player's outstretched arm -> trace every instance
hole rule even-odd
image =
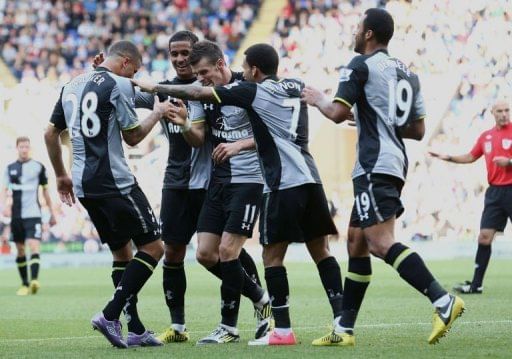
[[[168,100],[163,102],[159,102],[158,96],[155,96],[154,105],[153,110],[150,115],[137,126],[133,128],[122,131],[122,135],[127,144],[131,146],[135,146],[147,136],[157,122],[163,117],[167,117],[171,116],[171,112],[172,106]]]
[[[63,131],[50,124],[47,129],[44,136],[49,157],[57,179],[57,188],[61,201],[69,206],[75,203],[75,198],[73,190],[72,182],[67,173],[63,161],[61,144],[59,135]]]
[[[212,153],[212,158],[214,162],[218,164],[222,163],[232,157],[238,155],[242,151],[247,150],[251,150],[255,149],[255,142],[253,137],[249,138],[230,143],[222,143],[216,146]]]
[[[350,118],[351,116],[350,108],[347,106],[339,102],[333,102],[325,95],[319,90],[309,86],[306,86],[303,91],[301,95],[302,100],[311,106],[317,107],[323,115],[332,121],[336,123],[340,123]]]
[[[168,85],[158,84],[151,81],[135,79],[131,79],[132,83],[140,88],[143,92],[158,93],[186,100],[209,101],[215,101],[215,96],[211,87],[205,87],[198,85],[191,84],[189,85]]]
[[[460,164],[472,163],[476,161],[477,157],[476,159],[471,153],[469,153],[461,155],[453,156],[445,154],[441,154],[433,151],[429,151],[430,156],[449,162]]]

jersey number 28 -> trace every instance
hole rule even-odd
[[[83,98],[81,104],[81,109],[82,115],[80,119],[80,127],[84,136],[91,138],[97,136],[101,128],[101,123],[99,118],[96,113],[98,102],[98,98],[95,92],[89,91]],[[71,93],[66,96],[65,101],[70,101],[73,106],[73,111],[71,117],[71,124],[70,129],[74,128],[78,111],[78,100],[76,94]],[[71,129],[70,134],[73,138],[76,134]]]

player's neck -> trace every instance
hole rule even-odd
[[[24,163],[30,161],[31,159],[31,157],[21,158],[23,157],[18,157],[18,162]]]
[[[227,67],[224,67],[222,70],[222,85],[226,85],[230,83],[232,79],[233,75],[231,70]]]
[[[364,55],[369,55],[375,53],[376,51],[383,50],[387,51],[387,45],[380,44],[376,43],[367,43],[365,48]]]

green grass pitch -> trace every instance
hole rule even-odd
[[[42,270],[40,291],[36,296],[20,297],[14,296],[19,282],[15,268],[0,271],[0,358],[7,358],[85,358],[134,357],[145,356],[153,358],[265,358],[339,357],[362,358],[481,358],[512,357],[512,261],[492,259],[489,266],[483,295],[465,296],[467,311],[455,324],[450,333],[436,346],[427,345],[427,340],[431,327],[432,309],[427,299],[407,286],[392,269],[373,258],[373,278],[360,314],[356,331],[356,344],[355,348],[311,347],[311,340],[328,332],[331,321],[330,309],[313,263],[291,263],[287,265],[291,292],[291,305],[292,325],[301,344],[293,347],[247,347],[247,341],[253,337],[254,322],[252,307],[246,299],[242,299],[239,327],[242,339],[241,343],[216,346],[196,346],[195,341],[210,332],[219,322],[219,282],[195,263],[187,264],[188,286],[186,301],[187,324],[192,339],[189,343],[172,344],[157,348],[113,349],[89,324],[90,318],[101,309],[112,293],[109,268],[63,268]],[[168,325],[169,319],[161,288],[161,267],[143,289],[139,299],[139,312],[147,327],[159,332]],[[428,263],[432,271],[445,287],[450,288],[455,282],[470,278],[473,265],[471,260],[453,260],[449,261],[432,261]],[[342,263],[342,271],[346,269],[346,263]]]

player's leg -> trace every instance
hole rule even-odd
[[[485,203],[481,218],[480,231],[478,238],[478,246],[475,258],[475,262],[473,278],[471,281],[467,281],[458,284],[453,288],[456,292],[464,294],[480,294],[483,290],[483,280],[491,255],[491,246],[497,232],[502,232],[505,228],[509,215],[507,212],[512,213],[511,205],[506,201],[510,201],[508,194],[508,190],[490,186],[487,190],[485,196]]]
[[[41,221],[38,217],[33,219],[29,219],[24,221],[25,231],[27,238],[26,242],[29,247],[31,255],[29,263],[30,263],[30,272],[31,276],[30,285],[30,290],[32,294],[36,294],[40,288],[40,284],[38,279],[40,268],[40,243],[42,236],[42,230]]]
[[[30,294],[29,286],[28,271],[28,265],[26,257],[25,246],[25,233],[23,225],[22,219],[11,219],[11,226],[12,240],[15,244],[16,248],[16,263],[21,281],[21,287],[17,290],[16,294],[22,296]]]
[[[205,190],[173,190],[163,189],[162,194],[162,205],[161,210],[162,236],[165,246],[163,269],[163,290],[165,299],[171,318],[171,326],[157,337],[164,343],[179,342],[186,342],[190,337],[186,330],[185,319],[185,295],[187,284],[184,263],[187,246],[196,230],[198,217],[204,198]]]

